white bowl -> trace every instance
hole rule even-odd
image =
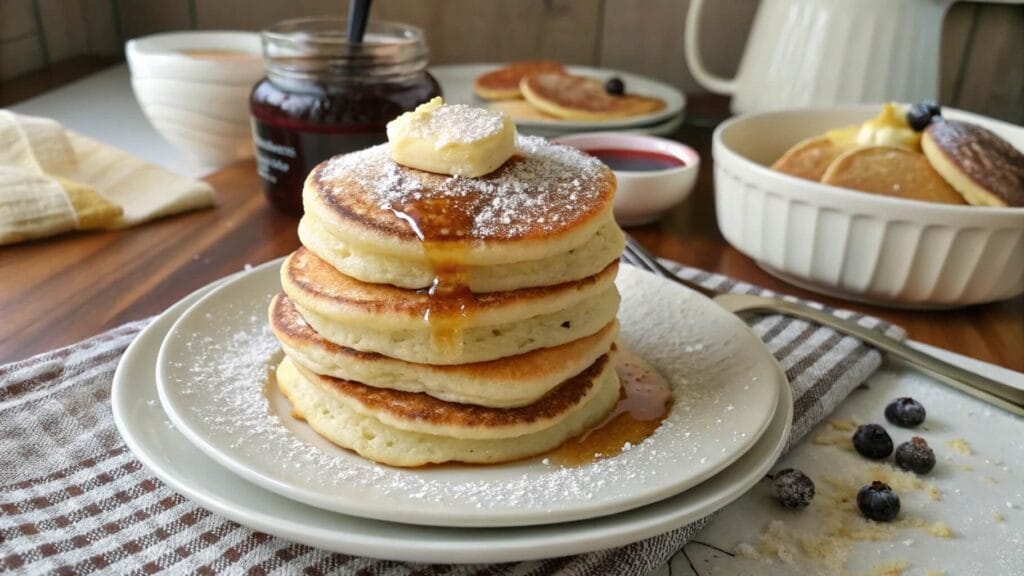
[[[653,136],[613,132],[604,132],[562,136],[551,141],[586,151],[604,149],[634,150],[659,153],[677,158],[683,162],[683,166],[662,170],[641,172],[635,171],[613,170],[617,180],[617,186],[614,204],[614,212],[617,222],[623,226],[635,226],[649,223],[660,217],[663,213],[683,200],[692,192],[699,171],[700,159],[696,151],[678,142]]]
[[[238,159],[252,156],[253,148],[249,115],[249,95],[252,88],[264,75],[260,36],[253,32],[187,31],[159,34],[131,40],[125,46],[135,96],[148,119],[162,136],[177,147],[193,155],[206,164],[223,165]],[[231,51],[242,55],[225,59],[196,57],[184,51]]]
[[[1000,208],[946,205],[859,192],[792,177],[768,168],[792,143],[835,127],[861,122],[876,115],[880,105],[862,105],[837,108],[792,110],[741,115],[720,125],[712,136],[717,222],[726,240],[771,273],[787,281],[826,294],[891,306],[926,308],[965,306],[1010,298],[1024,292],[1024,208]],[[942,114],[948,118],[975,122],[995,132],[1018,148],[1024,150],[1024,128],[946,107]]]

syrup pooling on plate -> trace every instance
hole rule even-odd
[[[672,403],[672,392],[670,383],[640,356],[620,347],[615,361],[621,387],[619,400],[613,409],[601,423],[579,436],[569,440],[548,454],[549,461],[566,466],[577,466],[617,455],[637,445],[656,431],[668,414]]]

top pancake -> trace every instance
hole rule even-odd
[[[931,122],[922,138],[922,149],[934,168],[971,204],[997,206],[1024,206],[1024,154],[994,133],[981,126],[966,122],[947,120]]]
[[[408,168],[391,161],[387,144],[333,158],[317,166],[306,180],[303,196],[305,211],[314,215],[353,249],[422,260],[428,251],[457,254],[459,262],[466,265],[493,265],[544,258],[570,251],[588,241],[606,221],[610,220],[616,179],[610,170],[598,160],[576,149],[555,145],[539,137],[521,137],[517,140],[518,154],[493,173],[479,178],[451,177]]]

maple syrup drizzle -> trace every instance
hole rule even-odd
[[[570,439],[545,455],[552,463],[567,466],[577,466],[617,455],[623,451],[626,445],[637,445],[656,431],[668,413],[672,402],[671,385],[657,371],[638,355],[620,347],[615,361],[620,383],[620,395],[617,403],[605,419],[593,428],[574,438]]]
[[[426,198],[405,204],[399,208],[390,208],[394,215],[408,223],[420,241],[427,259],[432,266],[435,276],[433,283],[426,291],[429,301],[424,317],[431,329],[431,341],[434,348],[446,356],[452,357],[461,354],[463,343],[463,330],[468,321],[476,300],[468,285],[468,276],[465,262],[472,238],[473,219],[466,198],[443,197],[439,198]]]

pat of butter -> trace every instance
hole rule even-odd
[[[878,116],[860,125],[856,125],[830,130],[826,134],[835,144],[843,146],[892,146],[904,148],[916,152],[921,152],[920,143],[920,133],[914,131],[907,122],[903,111],[892,103],[886,103]]]
[[[395,162],[408,167],[431,172],[466,177],[478,177],[494,171],[507,161],[515,152],[516,128],[510,117],[501,112],[460,105],[445,105],[439,96],[387,124],[387,133],[390,146],[391,157]]]
[[[920,142],[920,134],[912,129],[906,119],[906,113],[902,108],[890,103],[886,103],[877,117],[863,124],[857,136],[858,145],[894,146],[904,148],[921,153]]]

